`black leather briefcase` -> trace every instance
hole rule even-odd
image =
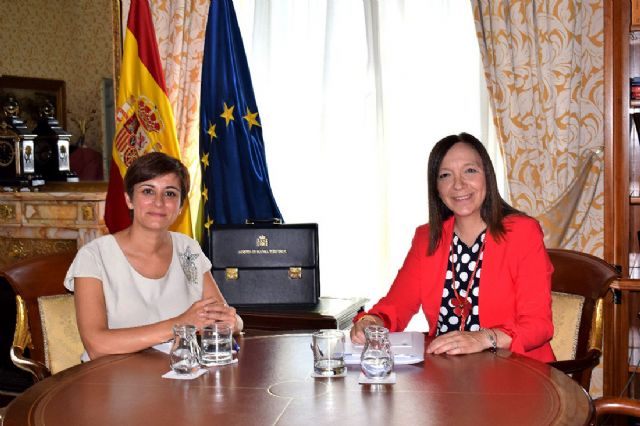
[[[258,224],[244,225],[213,225],[211,229],[211,252],[214,279],[228,303],[233,306],[263,306],[272,305],[297,307],[316,304],[320,294],[318,240],[318,224]]]

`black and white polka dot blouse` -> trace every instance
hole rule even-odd
[[[482,257],[480,252],[486,235],[486,229],[478,237],[470,248],[454,233],[452,247],[449,254],[449,258],[438,319],[436,336],[460,329],[459,318],[454,312],[454,304],[456,300],[452,280],[452,262],[455,262],[456,287],[461,297],[466,297],[471,304],[471,310],[466,321],[464,330],[471,331],[476,331],[480,329],[480,320],[478,307],[479,293],[479,284],[481,276]],[[476,267],[474,282],[471,287],[471,292],[467,296],[468,283]]]

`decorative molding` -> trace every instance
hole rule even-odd
[[[83,221],[90,222],[95,222],[94,205],[90,204],[86,204],[82,206],[81,205],[82,217]]]
[[[16,206],[13,204],[0,204],[0,222],[15,222],[15,221],[17,217],[16,212]]]
[[[77,244],[75,240],[53,239],[33,239],[19,238],[17,239],[0,237],[0,252],[5,253],[5,256],[0,257],[0,267],[16,261],[33,257],[57,253],[69,252],[73,252],[77,250]]]

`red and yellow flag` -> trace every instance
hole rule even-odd
[[[105,222],[111,233],[124,229],[131,224],[124,196],[123,178],[129,165],[138,157],[153,151],[159,151],[180,159],[180,153],[172,107],[169,101],[148,0],[131,0],[124,46],[117,100],[116,123],[116,132],[113,143],[109,182],[105,211]],[[171,229],[192,236],[191,215],[189,209],[189,200],[186,199],[182,211]],[[181,194],[187,199],[188,194]]]

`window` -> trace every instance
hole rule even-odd
[[[441,137],[466,131],[488,142],[491,123],[483,74],[470,2],[408,0],[402,1],[234,0],[251,70],[263,131],[271,184],[286,223],[318,222],[320,231],[321,295],[341,297],[364,296],[373,303],[386,293],[409,248],[415,227],[428,221],[426,169],[429,150]],[[426,329],[421,315],[412,328]],[[489,144],[489,151],[499,155],[499,150]],[[503,165],[502,158],[494,158],[494,164]],[[496,167],[499,179],[503,168]]]

